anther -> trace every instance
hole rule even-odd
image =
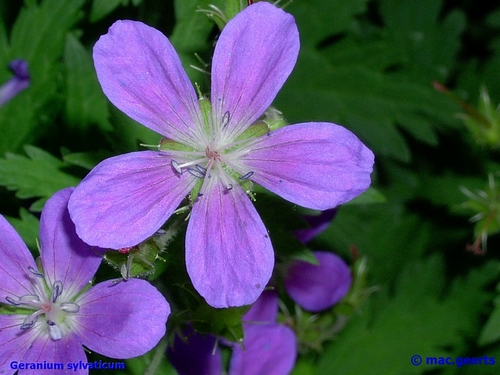
[[[70,302],[64,302],[60,304],[60,308],[65,311],[71,313],[75,313],[79,312],[80,308],[80,307],[78,304]]]
[[[61,339],[62,337],[62,332],[59,326],[54,322],[50,320],[47,320],[48,330],[49,330],[49,334],[52,340],[56,341]]]
[[[56,281],[55,283],[54,281],[52,292],[52,303],[55,303],[58,297],[62,294],[63,286],[62,282],[60,281]]]
[[[36,271],[33,267],[29,266],[28,269],[32,274],[39,278],[44,278],[44,275],[37,270]]]
[[[6,299],[6,301],[10,303],[10,304],[15,306],[19,306],[22,304],[17,302],[14,299],[9,296],[8,296],[4,298]]]
[[[28,304],[28,305],[32,304],[36,304],[41,301],[40,300],[39,296],[35,295],[26,295],[19,297],[19,302],[22,304]]]
[[[177,173],[182,174],[182,170],[180,166],[176,161],[172,159],[171,161],[171,165],[175,170]]]
[[[192,168],[187,168],[188,172],[195,177],[199,178],[203,178],[205,177],[205,173],[200,171],[200,170]]]
[[[20,329],[24,330],[32,328],[36,322],[40,313],[39,311],[36,312],[29,315],[24,319],[23,323],[20,328]]]
[[[207,169],[198,164],[195,165],[195,166],[197,170],[205,175],[207,171]]]
[[[222,121],[222,125],[220,126],[225,127],[229,124],[230,118],[230,112],[228,111],[226,111],[223,116]]]
[[[249,172],[244,175],[239,177],[239,180],[246,180],[250,178],[254,173],[255,172],[251,171]]]

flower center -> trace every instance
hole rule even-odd
[[[5,297],[11,305],[33,311],[35,311],[26,316],[20,329],[25,330],[33,328],[38,321],[40,316],[43,316],[42,323],[46,327],[40,326],[42,331],[48,333],[51,339],[55,341],[60,340],[65,332],[67,326],[67,314],[74,314],[78,312],[80,307],[77,303],[65,301],[61,296],[63,292],[63,285],[61,281],[56,281],[51,285],[48,284],[46,279],[43,274],[29,266],[30,273],[35,276],[35,279],[31,278],[33,286],[33,294],[28,294],[15,298],[9,296]]]

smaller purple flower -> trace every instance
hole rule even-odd
[[[323,211],[318,215],[304,215],[303,217],[305,221],[309,224],[309,228],[301,229],[294,231],[294,234],[299,241],[303,243],[306,243],[310,241],[315,237],[327,229],[337,212],[337,208],[334,208]]]
[[[338,256],[329,252],[322,252],[318,251],[313,253],[317,259],[319,264],[315,265],[307,262],[297,260],[292,262],[288,268],[284,282],[286,291],[294,301],[306,310],[312,312],[318,312],[327,309],[337,303],[348,293],[352,280],[351,274],[348,265]]]
[[[2,106],[10,100],[19,93],[28,87],[30,83],[30,77],[28,69],[28,65],[27,61],[20,59],[15,59],[9,63],[9,67],[15,75],[0,88],[0,106]]]
[[[297,350],[297,341],[294,332],[287,326],[276,323],[278,308],[278,295],[273,291],[264,291],[243,318],[244,322],[244,338],[243,345],[236,344],[232,345],[233,351],[229,366],[229,375],[286,375],[291,372],[295,363]],[[174,342],[174,347],[168,350],[170,361],[180,375],[218,375],[222,374],[221,353],[214,336],[208,335],[203,336],[190,329],[184,332],[185,340],[181,339],[177,336]]]
[[[128,358],[142,355],[154,347],[164,335],[166,321],[171,309],[163,296],[147,281],[134,279],[119,283],[109,280],[91,287],[90,282],[103,259],[77,237],[67,209],[67,204],[73,188],[61,190],[48,200],[42,213],[40,224],[40,244],[41,262],[35,262],[28,249],[11,225],[0,214],[0,307],[8,313],[0,316],[0,374],[13,374],[16,370],[9,367],[13,361],[36,363],[64,363],[87,362],[83,346],[112,358]],[[72,370],[76,374],[88,374],[88,369]],[[19,374],[31,374],[37,371],[19,370]]]

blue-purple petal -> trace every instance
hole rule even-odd
[[[177,371],[179,375],[222,375],[222,359],[220,350],[215,337],[211,335],[204,335],[197,333],[191,328],[182,331],[183,338],[176,335],[172,346],[169,347],[167,351],[170,362]]]
[[[252,203],[241,187],[235,181],[232,189],[228,191],[218,176],[212,176],[203,191],[203,195],[194,203],[186,235],[186,264],[188,273],[195,288],[205,299],[209,305],[218,308],[240,306],[253,303],[260,295],[271,276],[274,264],[274,254],[268,233]]]
[[[71,298],[83,289],[94,276],[102,260],[102,255],[97,253],[98,249],[93,249],[79,238],[76,233],[74,224],[70,217],[67,205],[74,188],[68,188],[55,193],[46,203],[41,215],[40,226],[40,238],[42,265],[46,279],[51,287],[56,280],[62,282],[63,288],[62,295]]]
[[[111,102],[124,113],[140,123],[166,137],[189,145],[196,137],[193,132],[193,124],[200,123],[201,116],[195,91],[184,70],[177,54],[170,42],[160,31],[137,21],[119,20],[110,27],[108,33],[102,36],[94,46],[93,57],[98,78],[104,92]]]
[[[141,355],[152,349],[159,341],[165,333],[167,319],[170,313],[170,306],[161,293],[147,281],[138,279],[132,279],[114,284],[112,280],[99,283],[77,298],[76,302],[80,307],[75,322],[74,330],[82,344],[92,350],[109,357],[116,358],[129,358]]]
[[[0,107],[6,103],[18,94],[29,86],[30,82],[30,77],[28,69],[28,64],[26,60],[19,59],[15,59],[9,63],[9,68],[13,71],[14,75],[10,80],[0,87]]]
[[[33,289],[31,279],[29,279],[34,276],[27,270],[30,268],[36,269],[36,265],[32,256],[25,244],[12,226],[7,221],[4,217],[0,215],[0,302],[7,303],[5,299],[8,296],[13,298],[32,293]]]
[[[292,299],[306,310],[313,312],[321,311],[331,307],[342,299],[348,292],[352,281],[352,277],[348,265],[338,256],[332,253],[319,251],[314,253],[318,261],[319,265],[315,265],[307,262],[297,260],[292,262],[289,267],[285,279],[285,286],[286,290]]]
[[[275,323],[278,311],[278,296],[276,290],[264,290],[259,297],[251,307],[245,314],[243,318],[243,322],[251,324],[255,322]]]
[[[211,99],[213,107],[214,117],[220,124],[227,112],[230,121],[223,128],[232,134],[237,135],[261,116],[270,105],[294,67],[299,51],[299,35],[293,16],[266,2],[260,2],[250,6],[233,18],[224,28],[215,47],[211,76],[212,80]]]
[[[323,211],[318,215],[303,215],[304,220],[311,226],[309,228],[296,230],[293,232],[297,239],[303,243],[307,243],[322,232],[327,229],[336,214],[337,209],[330,209]]]
[[[251,151],[244,155],[240,161],[249,170],[254,172],[251,179],[271,191],[292,202],[307,208],[322,210],[333,208],[352,199],[363,192],[369,187],[371,182],[370,175],[373,169],[374,155],[352,132],[338,125],[331,123],[302,123],[281,128],[255,140],[249,147]]]
[[[171,156],[167,152],[139,151],[118,156],[107,159],[97,165],[77,187],[70,198],[69,209],[71,217],[75,224],[78,235],[88,244],[105,248],[119,249],[136,245],[154,234],[166,221],[194,186],[196,178],[187,173],[180,175],[174,171],[171,165]]]
[[[230,363],[229,375],[288,375],[292,370],[296,361],[297,344],[294,332],[288,327],[284,325],[274,324],[266,325],[246,325],[245,330],[244,348],[238,345],[233,346],[233,354]]]

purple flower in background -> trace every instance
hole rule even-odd
[[[87,362],[82,344],[91,350],[113,358],[128,358],[141,355],[152,349],[164,335],[166,321],[171,309],[164,298],[151,284],[143,280],[134,279],[119,283],[106,281],[91,287],[89,283],[103,259],[77,237],[67,209],[67,203],[73,188],[60,191],[48,200],[42,213],[40,224],[40,239],[41,269],[37,265],[25,244],[9,223],[0,214],[0,306],[9,313],[0,316],[0,374],[12,374],[17,371],[10,367],[10,362],[63,363],[66,370],[69,363]],[[71,370],[73,374],[87,374],[89,369]],[[20,374],[33,373],[37,371],[19,370]]]
[[[289,265],[284,281],[286,291],[294,301],[306,310],[313,312],[318,312],[331,307],[337,303],[348,293],[352,280],[351,273],[347,264],[338,256],[332,253],[316,251],[314,254],[318,261],[318,265],[296,260]]]
[[[297,239],[303,243],[306,243],[310,241],[315,237],[327,229],[337,212],[337,209],[329,209],[322,212],[318,215],[303,215],[304,220],[308,223],[310,227],[303,229],[295,230],[294,233]]]
[[[28,65],[27,61],[20,59],[15,59],[9,63],[9,68],[13,71],[14,75],[10,80],[0,87],[0,107],[6,103],[19,93],[28,87],[30,83],[30,77],[28,69]]]
[[[233,352],[229,366],[229,375],[285,375],[291,372],[295,363],[297,350],[297,342],[294,332],[287,326],[275,322],[278,310],[278,297],[274,291],[264,291],[244,317],[244,338],[243,345],[233,344]],[[221,354],[215,338],[210,335],[203,336],[190,329],[185,332],[186,340],[182,340],[177,336],[174,342],[174,346],[168,350],[169,359],[180,375],[218,375],[222,374]]]
[[[159,151],[140,151],[107,159],[94,168],[76,189],[69,203],[69,209],[80,238],[92,245],[115,249],[133,246],[152,235],[162,226],[188,194],[192,193],[192,208],[186,234],[186,266],[194,286],[212,307],[239,306],[254,303],[271,277],[274,264],[274,254],[268,233],[248,195],[252,181],[296,204],[313,209],[325,210],[350,200],[369,188],[374,156],[349,130],[331,123],[304,123],[269,131],[263,123],[255,124],[270,105],[295,65],[299,49],[298,31],[293,16],[268,3],[260,2],[246,8],[226,25],[216,44],[212,66],[211,106],[206,100],[199,101],[175,51],[167,38],[158,31],[139,22],[118,20],[94,46],[94,61],[98,77],[104,92],[113,104],[135,120],[164,136]]]

